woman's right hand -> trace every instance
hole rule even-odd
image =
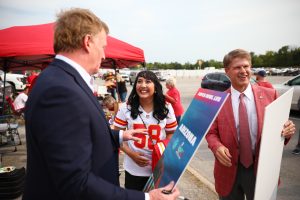
[[[128,154],[133,161],[138,165],[141,167],[144,167],[150,164],[150,161],[145,157],[143,153],[139,152],[130,151],[132,152],[129,154]]]

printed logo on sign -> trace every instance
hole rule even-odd
[[[206,91],[210,91],[208,90],[203,89],[203,91],[199,91],[195,96],[195,98],[204,102],[211,104],[218,104],[222,99],[222,97],[214,94],[210,94],[207,92],[206,94]]]
[[[197,138],[184,124],[181,124],[179,128],[179,129],[181,132],[189,142],[193,147],[195,143],[197,139]]]

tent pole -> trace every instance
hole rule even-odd
[[[8,63],[6,59],[4,61],[3,71],[4,75],[3,85],[3,89],[2,104],[2,115],[4,115],[5,107],[5,99],[6,101],[5,97],[5,93],[6,79],[6,74],[8,67]]]

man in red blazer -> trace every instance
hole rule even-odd
[[[258,159],[264,114],[264,108],[277,98],[277,92],[273,89],[258,86],[250,84],[251,70],[251,55],[246,51],[239,48],[228,53],[224,58],[223,62],[225,70],[231,81],[232,85],[227,91],[230,95],[213,124],[206,137],[209,147],[215,155],[215,165],[214,169],[215,183],[216,190],[221,200],[244,200],[244,195],[249,200],[254,199],[255,177]],[[244,127],[244,121],[247,121],[248,138],[248,156],[241,156],[242,149],[247,145],[239,145],[242,141],[241,136],[244,137],[240,132],[242,126]],[[289,139],[295,132],[295,124],[291,121],[287,121],[283,127],[282,134],[285,138]],[[243,101],[247,111],[247,120],[243,120],[239,119],[239,106],[241,93],[244,93]],[[245,157],[247,157],[248,165],[244,164]]]

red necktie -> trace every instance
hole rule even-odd
[[[240,95],[239,112],[239,134],[240,154],[240,161],[243,165],[244,167],[248,168],[253,162],[253,158],[251,141],[249,125],[248,121],[248,117],[246,108],[245,104],[244,99],[245,94],[241,93]]]

